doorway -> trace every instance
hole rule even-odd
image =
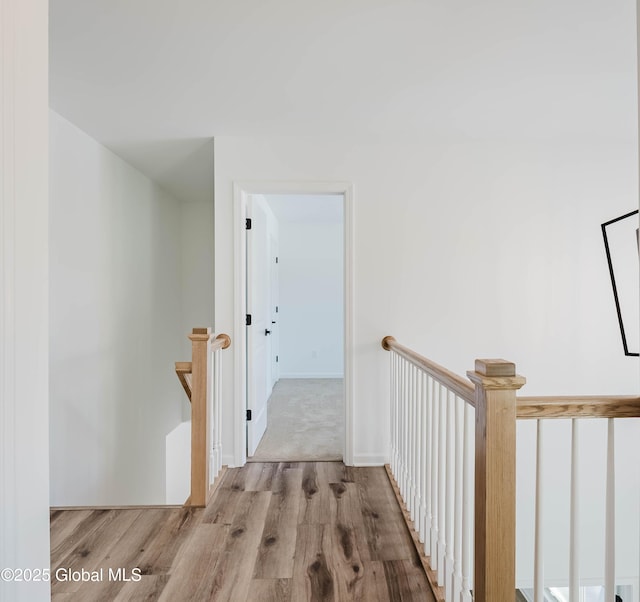
[[[254,309],[259,316],[247,330],[248,409],[253,417],[247,424],[247,455],[256,461],[341,461],[343,449],[342,434],[344,430],[344,318],[343,272],[344,264],[344,195],[292,195],[251,195],[249,201],[253,225],[247,233],[248,263],[247,275],[248,307],[251,315]],[[255,227],[266,229],[261,234]]]
[[[351,380],[351,247],[352,203],[351,186],[345,183],[327,184],[238,183],[234,186],[236,227],[236,325],[245,335],[237,338],[241,345],[236,350],[236,455],[239,466],[259,450],[256,459],[277,461],[313,458],[314,453],[318,459],[343,459],[348,465],[351,461],[351,415],[352,409]],[[324,439],[324,445],[314,450],[309,433]],[[269,429],[269,416],[274,418],[273,425],[283,428]],[[303,454],[307,447],[312,456]],[[322,428],[328,436],[321,437]]]

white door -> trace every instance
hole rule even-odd
[[[247,456],[253,455],[267,427],[267,402],[271,386],[269,374],[270,368],[269,338],[271,329],[271,313],[269,309],[269,293],[271,273],[269,257],[268,221],[263,199],[250,197],[248,210],[251,221],[251,229],[247,231],[247,311],[251,318],[251,324],[247,326],[247,409],[250,414],[247,418]]]
[[[279,264],[278,251],[278,244],[275,236],[271,233],[270,238],[270,259],[271,263],[270,284],[270,297],[271,333],[270,337],[271,347],[271,389],[279,379],[279,320],[278,293],[279,289],[278,278],[278,268]]]

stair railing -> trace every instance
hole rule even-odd
[[[213,335],[210,328],[194,328],[189,338],[192,342],[192,362],[176,362],[175,367],[176,373],[191,403],[191,468],[190,495],[184,506],[205,507],[211,486],[222,468],[221,377],[221,351],[231,345],[231,338],[225,334]]]
[[[614,460],[615,438],[615,420],[640,417],[640,397],[632,396],[546,396],[542,397],[518,397],[516,401],[517,419],[536,419],[535,538],[534,565],[534,602],[544,602],[544,566],[543,543],[544,535],[542,527],[544,513],[543,492],[544,471],[543,454],[543,435],[545,423],[550,419],[571,419],[570,489],[569,504],[569,602],[580,602],[580,519],[578,475],[580,419],[589,418],[607,418],[606,459],[604,562],[604,602],[616,602],[615,565],[615,464]],[[639,592],[635,592],[633,600],[638,600]]]
[[[502,360],[475,360],[475,370],[466,373],[471,383],[386,336],[382,342],[383,348],[391,352],[391,442],[389,474],[414,529],[414,535],[436,599],[448,602],[500,602],[514,599],[516,588],[515,562],[516,554],[516,419],[538,419],[534,588],[534,602],[542,602],[544,598],[542,543],[542,484],[541,437],[544,419],[573,418],[571,487],[570,601],[579,601],[576,456],[578,429],[576,418],[608,417],[607,487],[605,573],[605,602],[615,602],[614,565],[614,418],[640,417],[640,398],[629,396],[607,397],[517,397],[515,392],[525,384],[525,379],[515,373],[515,364]]]

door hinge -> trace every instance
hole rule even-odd
[[[277,256],[275,259],[275,263],[278,264],[279,260]]]
[[[276,355],[276,359],[275,360],[277,364],[279,361],[279,357],[280,356]]]
[[[246,326],[250,326],[252,323],[252,318],[251,314],[246,314]]]
[[[246,419],[247,421],[251,421],[252,419],[252,410],[248,409],[247,411],[246,409]]]
[[[279,311],[278,306],[276,306],[275,309],[275,313],[278,313]]]
[[[246,218],[246,230],[251,230],[252,228],[252,219],[250,218]]]

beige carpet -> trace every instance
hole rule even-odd
[[[268,405],[268,427],[254,455],[248,461],[331,461],[342,460],[342,447],[344,424],[343,379],[282,379],[276,383]]]

